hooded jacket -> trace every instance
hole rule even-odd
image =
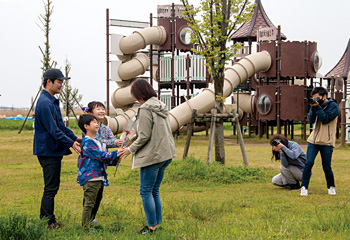
[[[138,122],[137,129],[137,138],[129,147],[130,152],[133,154],[133,169],[148,166],[168,160],[176,157],[175,146],[173,137],[169,121],[169,114],[165,104],[157,99],[156,97],[152,97],[145,102],[138,110],[137,118]]]
[[[339,113],[339,108],[337,102],[330,98],[323,106],[318,105],[314,107],[311,107],[309,114],[309,123],[315,123],[314,129],[311,133],[307,141],[310,143],[317,145],[329,145],[335,147],[336,137],[336,128],[337,120]]]

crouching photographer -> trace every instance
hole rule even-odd
[[[272,151],[273,155],[271,159],[275,158],[276,161],[281,160],[280,173],[272,178],[272,183],[275,185],[286,188],[291,190],[300,189],[300,182],[302,179],[302,173],[305,165],[306,159],[306,155],[298,143],[292,141],[288,141],[286,137],[278,135],[274,135],[270,140],[270,144],[272,147]]]

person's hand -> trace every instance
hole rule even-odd
[[[123,140],[121,140],[117,139],[115,142],[116,146],[121,147],[123,142]]]
[[[119,156],[122,160],[123,157],[125,159],[130,153],[129,149],[127,148],[121,148],[118,150]]]
[[[280,152],[281,154],[282,150],[281,150],[284,146],[280,141],[279,144],[277,146],[273,146],[273,151]]]
[[[81,153],[80,144],[78,141],[75,141],[72,146],[72,147],[78,155],[79,154]]]
[[[320,104],[316,101],[314,104],[310,104],[310,106],[315,107]]]
[[[83,142],[82,141],[82,138],[79,138],[79,137],[75,140],[79,143]]]

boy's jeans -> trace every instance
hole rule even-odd
[[[48,218],[48,225],[56,222],[54,211],[54,199],[59,189],[60,182],[61,162],[63,156],[55,157],[37,156],[41,166],[43,170],[44,184],[45,184],[44,191],[41,203],[40,218],[44,218],[44,217]]]
[[[165,168],[170,164],[172,160],[170,158],[169,160],[149,166],[141,168],[140,173],[140,192],[147,221],[147,226],[155,226],[162,223],[162,218],[161,201],[159,193],[159,188],[164,176]]]
[[[303,172],[302,179],[302,186],[303,186],[307,189],[309,188],[308,187],[311,175],[311,170],[314,164],[314,161],[318,153],[319,152],[320,152],[322,161],[323,171],[324,171],[327,183],[327,188],[330,188],[331,186],[335,187],[334,178],[333,172],[331,166],[331,162],[333,150],[333,146],[321,145],[316,145],[309,143],[308,142],[307,151],[307,158]]]

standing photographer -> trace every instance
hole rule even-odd
[[[276,161],[280,159],[281,163],[280,169],[281,173],[273,177],[272,182],[275,185],[290,189],[291,190],[300,189],[300,182],[302,178],[302,174],[304,167],[306,159],[306,155],[298,143],[289,141],[284,137],[279,135],[275,135],[270,139],[270,144],[272,147],[273,158],[274,157]]]
[[[300,195],[304,196],[308,196],[308,187],[311,175],[311,170],[314,164],[315,158],[319,151],[321,154],[323,170],[326,178],[328,191],[328,195],[336,195],[335,188],[333,170],[332,172],[331,163],[332,155],[336,140],[336,130],[337,118],[339,114],[339,108],[337,102],[330,98],[327,98],[327,90],[322,87],[315,87],[311,93],[313,99],[309,102],[311,107],[309,114],[309,119],[310,123],[314,123],[314,128],[308,139],[307,158],[302,177],[302,186]]]

